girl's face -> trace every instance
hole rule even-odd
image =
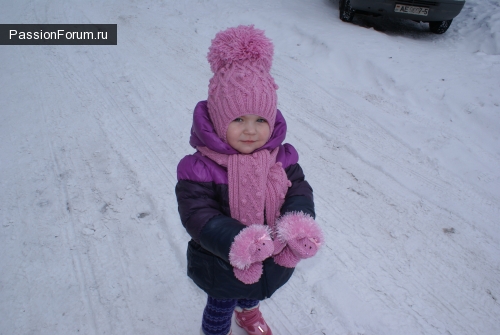
[[[237,118],[230,123],[226,134],[226,138],[229,145],[240,153],[248,154],[263,146],[268,140],[270,136],[270,128],[267,120],[259,116],[252,114],[248,114]]]

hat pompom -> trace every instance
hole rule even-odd
[[[215,38],[213,39],[207,56],[212,72],[215,73],[222,68],[238,62],[250,61],[255,64],[262,66],[265,71],[269,72],[272,64],[273,50],[273,45],[270,39],[265,36],[263,30],[256,29],[253,25],[247,26],[240,26],[227,29],[216,34]]]

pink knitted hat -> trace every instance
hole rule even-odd
[[[262,30],[256,29],[252,26],[240,26],[219,32],[212,41],[207,57],[214,75],[210,80],[208,98],[208,111],[216,132],[223,141],[227,143],[226,134],[229,123],[238,117],[248,114],[254,114],[266,119],[269,123],[271,135],[273,131],[277,109],[277,96],[276,91],[278,87],[270,73],[273,54],[273,44],[264,34]]]

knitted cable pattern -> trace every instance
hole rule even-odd
[[[273,151],[265,150],[258,151],[248,155],[244,154],[225,155],[214,151],[205,147],[196,148],[205,156],[210,158],[220,165],[228,168],[228,179],[229,201],[231,216],[246,225],[259,224],[264,224],[265,220],[272,229],[280,213],[280,209],[284,202],[285,196],[288,189],[291,185],[280,162],[276,162],[276,158],[279,148],[274,149]]]
[[[226,133],[229,123],[237,117],[248,114],[259,115],[268,121],[272,133],[276,117],[277,101],[276,91],[278,87],[270,73],[274,49],[272,42],[265,36],[263,31],[250,26],[240,26],[219,32],[212,41],[207,57],[214,74],[209,83],[208,98],[208,108],[211,120],[218,135],[223,141],[227,142]]]

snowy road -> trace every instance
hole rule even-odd
[[[337,1],[257,1],[239,4],[228,0],[214,1],[44,1],[22,0],[3,5],[0,23],[118,23],[118,46],[0,46],[0,278],[0,334],[198,334],[205,296],[186,276],[185,250],[189,239],[179,220],[174,192],[177,162],[192,150],[188,143],[192,110],[197,102],[206,98],[210,70],[205,58],[211,38],[222,28],[253,23],[276,42],[273,74],[278,84],[279,107],[289,123],[288,141],[298,149],[306,176],[314,188],[318,221],[325,230],[326,244],[316,258],[300,263],[290,283],[261,305],[276,335],[500,334],[500,92],[500,7],[498,1],[470,0],[444,36],[429,35],[423,23],[356,17],[353,25],[339,21]]]

